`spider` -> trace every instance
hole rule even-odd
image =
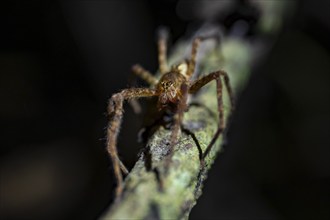
[[[200,43],[208,37],[198,37],[193,40],[192,44],[191,57],[177,65],[172,66],[169,70],[167,63],[167,32],[164,30],[159,32],[157,43],[158,49],[158,57],[160,77],[159,80],[141,66],[137,64],[132,67],[132,72],[147,82],[151,86],[148,88],[130,88],[124,89],[118,93],[112,95],[108,104],[107,111],[110,118],[107,128],[107,150],[110,155],[112,162],[115,176],[117,181],[116,194],[117,198],[121,196],[123,189],[123,174],[127,175],[128,171],[119,158],[116,145],[117,143],[117,138],[122,120],[123,114],[123,101],[145,97],[158,97],[157,106],[158,110],[168,110],[173,113],[173,124],[171,128],[170,145],[170,152],[168,156],[170,158],[173,152],[173,148],[177,142],[184,113],[188,107],[187,100],[188,94],[195,94],[199,89],[213,80],[216,80],[217,90],[217,96],[219,119],[218,128],[211,141],[204,152],[200,157],[202,163],[219,136],[223,131],[225,127],[222,94],[222,76],[229,95],[232,108],[233,108],[233,96],[227,73],[222,70],[210,73],[203,77],[194,81],[191,80],[192,76],[195,71],[197,53]]]

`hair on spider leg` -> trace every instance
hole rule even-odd
[[[99,138],[98,140],[103,142],[104,141],[107,139],[104,137],[103,138]],[[104,129],[106,129],[105,127]]]

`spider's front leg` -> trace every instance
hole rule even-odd
[[[207,155],[210,151],[215,142],[219,136],[223,131],[225,127],[224,114],[223,103],[223,99],[221,76],[223,76],[225,86],[226,86],[227,90],[230,100],[232,110],[234,107],[234,102],[232,90],[229,82],[229,78],[226,72],[225,72],[221,70],[209,74],[197,80],[193,83],[189,89],[189,93],[195,93],[202,87],[213,80],[216,80],[217,90],[218,111],[219,115],[219,119],[218,128],[210,143],[209,144],[206,149],[202,156],[201,161],[202,165],[204,164],[204,160]]]
[[[172,128],[170,140],[170,145],[169,152],[165,166],[166,173],[170,164],[174,151],[174,147],[178,140],[179,134],[183,119],[183,115],[185,111],[187,108],[188,88],[188,85],[185,83],[184,82],[181,86],[181,94],[182,94],[178,102],[176,112],[174,116],[174,122]]]
[[[123,114],[123,104],[124,100],[135,98],[155,96],[156,95],[156,91],[152,89],[146,88],[135,88],[131,89],[125,89],[120,92],[113,95],[109,101],[107,112],[111,118],[108,124],[107,131],[107,150],[110,155],[112,161],[114,172],[117,181],[116,196],[118,199],[122,193],[123,187],[123,178],[121,170],[125,173],[129,173],[125,167],[118,157],[118,153],[116,145],[117,143],[117,138],[122,120]]]

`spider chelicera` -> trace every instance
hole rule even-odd
[[[108,151],[112,160],[114,172],[117,181],[116,196],[121,196],[123,189],[123,174],[128,174],[128,170],[119,159],[116,145],[117,143],[117,138],[122,120],[123,114],[123,101],[145,97],[158,97],[157,108],[160,110],[168,109],[173,113],[173,123],[171,128],[170,145],[170,152],[173,152],[173,148],[177,141],[185,110],[188,108],[187,100],[188,94],[195,94],[199,89],[213,80],[216,80],[217,90],[217,96],[219,119],[218,128],[211,141],[204,152],[201,157],[202,162],[206,156],[225,127],[222,94],[222,78],[229,94],[232,107],[233,105],[233,96],[227,73],[222,70],[210,73],[203,77],[194,81],[191,80],[192,76],[195,71],[197,51],[201,42],[206,37],[198,37],[193,40],[191,55],[190,59],[168,68],[167,61],[167,32],[163,30],[158,38],[158,55],[160,78],[158,79],[149,72],[139,65],[134,65],[131,71],[147,82],[151,86],[148,88],[130,88],[124,89],[118,93],[112,95],[109,101],[107,110],[110,117],[107,129],[107,139],[106,143]]]

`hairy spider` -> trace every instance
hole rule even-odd
[[[221,70],[209,74],[199,79],[192,82],[191,78],[195,70],[196,62],[196,56],[200,43],[206,38],[198,37],[194,39],[192,45],[191,58],[179,64],[174,66],[169,69],[167,65],[167,33],[163,31],[158,38],[158,55],[160,78],[158,79],[149,72],[139,65],[135,65],[131,68],[133,72],[144,80],[152,87],[148,88],[131,88],[125,89],[118,93],[112,95],[109,101],[107,112],[111,118],[108,124],[107,131],[107,150],[111,157],[115,176],[117,180],[116,196],[119,197],[123,189],[123,173],[128,175],[128,171],[124,165],[119,159],[116,145],[120,126],[123,115],[123,101],[143,97],[147,97],[158,96],[158,101],[157,106],[159,110],[169,109],[174,115],[172,129],[170,140],[170,151],[169,158],[172,156],[173,148],[177,141],[184,112],[187,108],[187,98],[188,94],[194,94],[202,87],[211,81],[215,79],[217,87],[217,97],[219,117],[218,128],[210,143],[201,157],[201,163],[211,149],[216,140],[225,128],[224,119],[224,115],[222,95],[222,76],[230,98],[231,104],[233,107],[233,97],[227,73]]]

